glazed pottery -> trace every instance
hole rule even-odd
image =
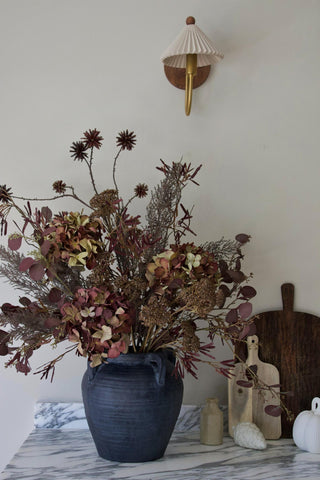
[[[169,349],[152,353],[141,354],[135,353],[121,354],[118,358],[108,359],[108,363],[91,368],[89,364],[82,380],[82,393],[87,421],[99,455],[105,459],[121,462],[144,462],[154,460],[163,456],[169,441],[181,408],[183,392],[183,384],[181,378],[175,371],[175,357]]]

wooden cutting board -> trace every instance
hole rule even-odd
[[[255,388],[249,388],[243,387],[237,384],[237,380],[242,380],[247,381],[246,370],[246,366],[241,363],[237,363],[233,371],[234,376],[228,381],[228,395],[229,403],[228,407],[229,417],[229,434],[233,437],[233,427],[242,422],[253,422],[258,426],[266,439],[278,439],[281,435],[281,421],[280,417],[272,417],[266,414],[264,409],[268,405],[278,405],[279,402],[269,390],[262,391]],[[279,378],[279,372],[275,366],[261,361],[258,354],[259,344],[258,336],[248,336],[247,343],[248,352],[246,362],[247,366],[256,365],[259,378],[268,385],[277,385],[280,383]],[[278,387],[273,390],[279,391]]]
[[[303,410],[309,410],[313,398],[320,395],[320,318],[312,314],[294,311],[294,284],[286,283],[281,286],[283,310],[270,311],[261,313],[255,321],[257,334],[260,340],[260,357],[262,361],[271,363],[279,369],[281,383],[281,392],[292,391],[294,395],[290,397],[284,397],[286,405],[295,417]],[[282,429],[282,436],[286,438],[292,438],[293,419],[289,421],[283,413],[281,417]],[[246,345],[239,343],[236,347],[236,352],[242,360],[246,358]]]

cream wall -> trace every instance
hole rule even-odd
[[[137,135],[137,146],[131,153],[125,152],[121,158],[118,172],[119,186],[127,197],[138,182],[155,183],[160,177],[154,168],[161,158],[168,162],[183,158],[197,165],[204,164],[199,176],[200,188],[191,187],[185,197],[185,205],[195,205],[193,226],[198,233],[198,241],[232,237],[241,232],[252,234],[252,241],[246,248],[246,271],[255,273],[253,284],[259,292],[253,306],[256,312],[280,307],[280,284],[288,280],[296,284],[296,310],[319,314],[319,254],[320,234],[318,210],[320,165],[318,151],[320,98],[319,94],[320,76],[319,45],[320,35],[320,2],[316,0],[120,0],[116,1],[104,0],[0,0],[1,89],[0,94],[1,184],[8,184],[18,194],[46,196],[56,178],[77,185],[83,196],[90,195],[84,166],[73,162],[68,155],[68,146],[88,128],[100,128],[105,140],[95,168],[100,189],[111,186],[111,162],[116,150],[114,139],[120,129],[134,130]],[[81,359],[71,357],[58,368],[54,384],[1,368],[0,404],[2,435],[0,454],[0,467],[5,465],[32,427],[32,408],[36,400],[80,400],[80,380],[86,363]],[[183,92],[172,87],[166,80],[158,57],[184,26],[185,17],[194,15],[198,24],[226,56],[202,88],[195,91],[191,117],[185,117]],[[188,377],[185,382],[185,403],[201,404],[207,396],[215,395],[226,402],[226,380],[205,367],[197,383]],[[1,304],[18,296],[2,283]],[[34,356],[34,367],[46,361],[54,352],[47,350]],[[220,348],[219,354],[229,359],[230,353]]]

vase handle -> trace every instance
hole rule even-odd
[[[154,371],[155,377],[158,384],[158,385],[162,386],[165,384],[166,368],[166,359],[162,351],[157,353],[149,353],[146,358],[145,362],[146,364],[150,364]]]

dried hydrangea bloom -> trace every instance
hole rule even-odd
[[[213,279],[207,278],[203,278],[189,287],[181,290],[178,295],[178,299],[184,303],[185,309],[192,312],[197,314],[202,318],[204,318],[212,311],[216,304],[216,283]]]
[[[141,278],[137,277],[133,278],[134,279],[129,279],[127,275],[122,275],[113,281],[116,289],[122,292],[129,302],[135,305],[141,303],[141,298],[143,298],[147,289],[147,282]]]
[[[96,195],[90,200],[90,205],[93,209],[95,215],[102,217],[109,216],[116,211],[115,204],[118,200],[118,195],[116,190],[112,189],[108,189]]]
[[[170,319],[170,312],[168,308],[168,305],[165,299],[161,297],[152,296],[149,301],[148,304],[143,306],[140,312],[140,316],[139,318],[143,323],[146,327],[155,326],[163,326],[167,324]]]
[[[195,333],[197,329],[196,323],[190,320],[186,320],[181,322],[182,336],[182,345],[184,350],[188,352],[192,352],[195,353],[199,351],[200,345],[200,341],[198,337]]]

